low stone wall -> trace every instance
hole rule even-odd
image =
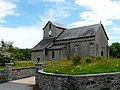
[[[23,68],[16,68],[12,69],[12,80],[15,80],[28,77],[34,76],[36,71],[35,68],[36,67],[27,67]]]
[[[6,70],[0,70],[0,83],[3,83],[8,81],[8,74]]]
[[[11,80],[15,80],[24,78],[34,76],[36,72],[36,71],[35,67],[26,67],[24,68],[16,68],[12,69],[14,68],[4,70],[0,70],[0,83],[3,83]]]
[[[42,90],[120,90],[120,73],[111,73],[97,74],[81,75],[66,75],[58,74],[46,73],[40,70],[38,72],[36,84],[38,84],[39,88]]]

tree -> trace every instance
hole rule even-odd
[[[31,54],[30,49],[26,49],[28,48],[24,49],[14,48],[13,53],[16,60],[30,60],[31,58]]]
[[[0,42],[0,65],[5,65],[3,64],[11,61],[9,60],[13,61],[11,60],[30,60],[31,58],[31,54],[30,49],[20,49],[16,47],[14,47],[12,42],[9,41],[9,42],[2,40]]]
[[[13,45],[12,44],[14,43],[10,42],[6,42],[3,40],[1,40],[0,43],[0,65],[4,65],[4,63],[6,63],[11,62],[9,61],[13,59],[12,54],[13,53],[11,53],[13,49]]]
[[[120,43],[116,42],[114,44],[113,42],[111,46],[110,44],[110,56],[116,58],[120,58]]]

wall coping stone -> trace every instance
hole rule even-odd
[[[15,68],[11,68],[14,70],[25,69],[35,68],[35,66],[27,66],[29,67],[25,67]]]
[[[84,77],[89,76],[87,77],[91,76],[89,77],[94,76],[102,76],[113,75],[120,74],[120,72],[117,72],[105,73],[91,74],[86,74],[82,75],[84,74],[78,75],[74,75],[62,74],[48,73],[43,71],[43,68],[42,70],[38,70],[38,74],[39,73],[50,76],[54,76],[67,77],[72,77],[70,76],[75,77],[81,76],[79,77]]]

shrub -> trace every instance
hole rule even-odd
[[[99,61],[103,59],[103,57],[101,56],[96,56],[96,60],[100,60]]]
[[[6,64],[4,63],[9,63],[11,59],[11,53],[5,52],[1,52],[0,50],[0,65],[3,66]]]
[[[84,60],[86,60],[86,63],[91,63],[93,59],[91,58],[93,57],[88,57]]]
[[[72,57],[68,56],[66,58],[68,61],[72,59],[70,58]]]
[[[72,58],[72,62],[74,66],[75,64],[75,66],[80,64],[81,57],[77,55],[73,55],[75,56]]]

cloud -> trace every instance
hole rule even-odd
[[[7,22],[3,19],[6,17],[10,15],[17,15],[17,13],[15,11],[16,5],[8,1],[2,0],[0,0],[0,23],[3,23]]]
[[[13,43],[15,47],[24,48],[33,48],[43,37],[42,24],[43,23],[39,23],[37,21],[35,25],[27,26],[11,27],[5,27],[1,25],[0,26],[0,40],[2,39],[6,41],[10,41],[13,42]],[[15,6],[14,2],[18,2],[18,0],[0,0],[0,22],[1,24],[6,22],[5,19],[7,17],[11,15],[18,15],[18,12],[17,14],[15,10],[16,8],[16,4]]]
[[[48,2],[54,2],[58,3],[65,2],[65,0],[43,0],[41,1]]]
[[[43,37],[43,31],[42,29],[44,26],[48,21],[48,20],[52,20],[54,21],[63,19],[63,18],[68,16],[68,11],[67,13],[66,7],[61,7],[61,3],[57,8],[56,7],[48,9],[48,10],[42,13],[44,14],[39,16],[39,20],[34,24],[36,25],[28,26],[10,27],[5,27],[1,25],[0,30],[0,40],[3,39],[6,41],[10,41],[13,42],[15,47],[24,48],[33,48]],[[17,1],[15,0],[0,0],[0,23],[5,23],[6,21],[4,20],[7,16],[12,15],[17,15],[16,10],[15,12],[16,7],[17,6],[13,3]],[[52,0],[51,1],[49,0],[51,2],[55,2],[55,0],[54,1]],[[60,2],[59,0],[56,0],[56,2]],[[61,0],[61,2],[64,1],[65,0]],[[59,3],[55,4],[55,5],[59,5],[57,4]]]
[[[106,25],[112,25],[113,23],[112,19],[113,20],[120,20],[120,1],[112,0],[75,0],[75,4],[76,4],[84,8],[84,11],[80,12],[79,15],[79,16],[81,20],[76,22],[72,23],[72,25],[77,26],[79,25],[75,23],[84,23],[82,22],[87,23],[89,22],[94,23],[102,21],[103,24]]]
[[[28,4],[33,5],[37,4],[41,2],[45,2],[46,4],[46,2],[55,3],[64,3],[66,1],[64,0],[28,0]]]
[[[57,7],[59,8],[53,9],[52,8],[47,11],[42,15],[40,15],[40,21],[44,23],[44,24],[48,22],[50,20],[51,21],[62,20],[64,18],[69,16],[69,12],[65,10],[67,9],[65,8],[60,7],[62,8]]]
[[[0,27],[0,32],[1,36],[0,34],[0,40],[3,39],[6,41],[10,41],[13,42],[15,47],[24,48],[33,48],[43,37],[43,32],[41,26],[34,25],[32,26],[18,27],[12,28],[4,27]]]

